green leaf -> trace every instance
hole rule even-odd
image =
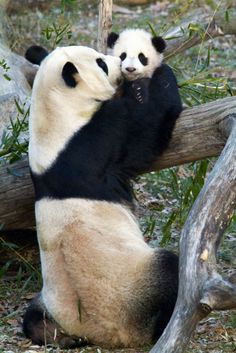
[[[150,29],[152,36],[155,36],[153,37],[157,36],[157,34],[153,26],[149,21],[148,23],[147,23]]]
[[[168,220],[162,228],[162,231],[163,235],[162,239],[160,243],[161,246],[165,246],[169,241],[171,237],[171,227],[174,222],[175,221],[177,216],[177,212],[175,211],[173,211],[170,216]]]
[[[12,262],[13,261],[9,261],[3,265],[0,269],[0,278],[2,278],[6,273]]]
[[[210,64],[211,54],[211,50],[209,46],[208,49],[206,63],[207,68]]]
[[[3,76],[6,80],[11,81],[11,79],[7,74],[3,74]]]
[[[228,8],[225,12],[225,22],[229,23],[230,19],[229,18],[229,11]]]

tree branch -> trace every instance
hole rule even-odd
[[[236,205],[236,116],[235,112],[229,118],[230,124],[221,124],[224,134],[228,129],[231,123],[232,129],[230,135],[221,155],[215,165],[197,199],[189,215],[182,232],[180,242],[180,277],[178,298],[173,315],[168,325],[163,334],[150,353],[183,353],[198,322],[209,313],[212,309],[221,310],[236,308],[236,288],[234,284],[224,281],[216,271],[216,261],[215,254],[221,238],[230,221]]]
[[[213,310],[224,310],[235,309],[236,307],[236,286],[231,283],[228,281],[224,280],[221,278],[217,279],[212,279],[207,283],[203,289],[203,295],[200,301],[200,305],[206,306],[209,308],[209,312]]]
[[[208,13],[202,12],[206,9],[200,9],[189,15],[188,18],[181,22],[179,26],[174,28],[166,34],[167,38],[175,37],[175,39],[169,40],[167,48],[165,54],[166,59],[185,51],[190,48],[199,44],[204,41],[220,36],[229,35],[236,35],[236,9],[229,9],[229,20],[226,20],[226,13],[227,7],[226,5],[222,5],[220,10],[214,15],[214,17],[212,13]],[[189,27],[190,22],[191,23],[201,24],[202,31],[201,31],[190,36]]]
[[[225,132],[223,133],[221,127],[223,123],[226,127],[231,115],[236,114],[236,101],[235,97],[230,97],[185,110],[177,122],[170,145],[168,149],[159,160],[154,163],[152,170],[162,169],[172,166],[194,161],[212,156],[217,156],[221,153],[226,141]],[[0,167],[0,223],[4,224],[5,229],[16,229],[30,227],[35,225],[33,204],[34,194],[29,171],[28,162],[26,158],[12,165],[8,165]]]
[[[29,228],[35,226],[34,205],[34,192],[29,169],[28,163],[28,159],[24,157],[24,159],[11,165],[8,165],[0,167],[0,224],[3,224],[4,229],[20,229]]]

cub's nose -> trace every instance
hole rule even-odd
[[[135,71],[137,69],[133,67],[127,67],[126,70],[127,71],[131,73]]]

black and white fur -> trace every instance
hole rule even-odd
[[[142,29],[127,29],[118,34],[112,31],[108,36],[107,43],[109,48],[112,49],[111,54],[120,58],[122,62],[121,66],[122,74],[125,79],[120,89],[120,94],[133,99],[135,103],[143,104],[144,102],[148,102],[149,96],[148,97],[150,79],[154,73],[156,69],[163,65],[163,53],[166,47],[166,43],[162,37],[156,36],[152,37],[150,33]],[[174,95],[178,96],[177,90]],[[181,104],[179,99],[179,105]]]
[[[109,347],[133,347],[150,343],[159,337],[170,318],[176,301],[178,282],[178,259],[174,254],[163,249],[152,249],[146,244],[130,206],[132,202],[132,190],[129,179],[147,169],[168,144],[175,121],[180,112],[175,78],[167,66],[163,66],[152,75],[149,86],[149,101],[137,109],[128,97],[113,98],[121,75],[119,58],[103,55],[90,48],[77,46],[56,49],[42,61],[34,83],[30,116],[30,136],[29,155],[30,167],[36,195],[35,212],[42,267],[43,285],[41,293],[29,307],[25,315],[23,325],[25,334],[38,344],[43,344],[46,332],[47,343],[57,343],[62,346],[71,347],[84,341]]]
[[[156,68],[161,66],[163,59],[163,53],[166,47],[166,43],[162,37],[156,36],[152,37],[150,33],[142,29],[126,29],[119,34],[112,32],[108,35],[108,39],[107,41],[108,47],[112,49],[112,55],[116,56],[121,58],[122,64],[122,72],[124,76],[127,80],[132,81],[142,78],[151,78]]]

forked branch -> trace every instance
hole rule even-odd
[[[235,284],[224,279],[216,272],[216,252],[222,236],[230,221],[236,205],[236,114],[234,113],[220,123],[219,127],[223,134],[230,132],[227,142],[219,158],[210,174],[189,215],[182,232],[180,242],[180,278],[178,298],[173,315],[166,329],[161,337],[151,351],[151,353],[183,353],[198,322],[208,314],[212,310],[223,310],[236,308],[236,288]]]

